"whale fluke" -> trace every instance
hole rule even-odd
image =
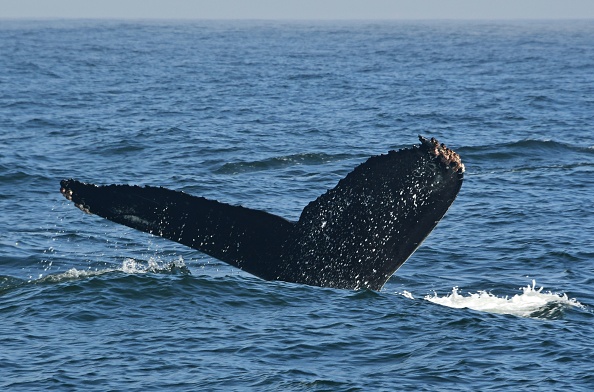
[[[70,179],[61,181],[61,193],[81,210],[133,228],[169,239],[198,250],[266,280],[279,280],[325,287],[380,290],[390,277],[418,247],[444,215],[456,197],[462,184],[464,168],[458,155],[436,140],[420,137],[420,145],[372,157],[357,167],[334,187],[305,207],[298,221],[292,222],[267,212],[227,204],[160,187],[120,185],[99,186]]]

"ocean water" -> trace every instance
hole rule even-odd
[[[594,21],[540,22],[214,22],[56,20],[46,21],[0,20],[0,327],[0,389],[8,391],[148,391],[152,390],[289,391],[591,391],[594,382]],[[465,180],[457,200],[427,240],[379,292],[339,290],[260,280],[189,248],[82,213],[59,194],[59,180],[70,177],[99,184],[122,183],[163,186],[230,203],[262,209],[296,221],[302,208],[370,156],[417,144],[417,134],[436,137],[460,154],[466,167]]]

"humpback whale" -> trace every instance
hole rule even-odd
[[[306,206],[296,223],[267,212],[224,203],[161,187],[122,185],[95,185],[71,179],[61,181],[61,193],[83,211],[135,229],[181,243],[266,280],[277,280],[332,288],[380,290],[390,277],[420,245],[441,219],[456,197],[462,185],[464,168],[459,155],[436,140],[418,136],[421,144],[372,157],[357,167],[334,187]]]

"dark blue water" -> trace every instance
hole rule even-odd
[[[62,390],[122,391],[175,390],[387,391],[593,390],[594,342],[594,22],[320,22],[314,23],[228,22],[4,21],[0,21],[0,362],[0,389],[13,391]],[[260,280],[193,250],[80,212],[59,194],[59,179],[72,177],[89,182],[159,185],[296,219],[303,208],[369,156],[416,144],[418,134],[436,137],[461,154],[467,170],[459,198],[426,241],[380,292],[339,290]]]

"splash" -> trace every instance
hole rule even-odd
[[[155,273],[160,274],[190,274],[190,271],[184,262],[183,258],[180,255],[177,260],[166,262],[157,259],[151,258],[146,262],[140,262],[134,259],[128,258],[123,261],[120,271],[129,274]]]
[[[521,288],[522,292],[511,297],[499,297],[485,291],[480,291],[477,293],[471,293],[467,296],[461,295],[457,286],[453,288],[451,294],[440,297],[437,293],[423,297],[424,299],[434,303],[453,308],[467,308],[479,311],[501,314],[508,314],[523,317],[548,318],[558,318],[562,313],[563,309],[570,307],[584,307],[577,300],[568,298],[566,294],[560,294],[548,292],[543,293],[543,286],[537,289],[535,280],[533,280],[531,285]]]
[[[126,258],[119,267],[98,269],[81,269],[72,268],[64,272],[42,276],[34,280],[29,280],[29,283],[35,283],[50,282],[54,283],[75,280],[84,279],[92,277],[117,272],[122,272],[126,274],[144,274],[148,273],[163,274],[190,274],[190,271],[181,256],[176,260],[167,262],[157,259],[151,258],[147,261],[140,261],[130,258]]]

